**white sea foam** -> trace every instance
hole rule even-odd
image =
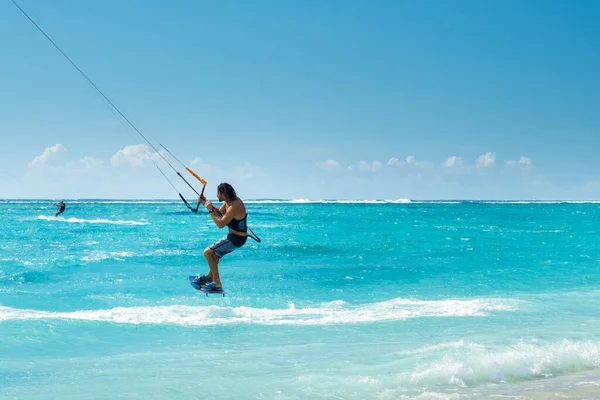
[[[120,261],[124,261],[126,257],[147,257],[156,256],[160,257],[165,256],[174,256],[186,254],[186,251],[179,249],[159,249],[143,254],[137,254],[133,252],[128,251],[114,252],[98,250],[91,251],[90,253],[82,257],[80,260],[86,262],[95,262],[110,259],[112,259]]]
[[[130,252],[115,252],[97,251],[93,251],[89,254],[81,258],[81,261],[88,262],[95,262],[104,260],[108,259],[112,259],[120,261],[124,261],[126,257],[131,257],[135,255],[134,253]]]
[[[144,255],[145,256],[166,256],[181,255],[185,254],[189,251],[187,250],[175,249],[156,249],[158,250],[153,250],[153,251]]]
[[[101,224],[124,225],[147,225],[148,223],[143,221],[121,220],[97,219],[83,219],[71,217],[69,218],[48,216],[46,215],[39,215],[36,219],[47,221],[58,222],[83,224],[87,223],[92,224]]]
[[[8,308],[0,306],[0,320],[21,320],[56,319],[98,321],[119,323],[144,324],[209,325],[246,324],[269,325],[323,325],[368,323],[404,320],[414,318],[441,317],[483,317],[494,311],[511,311],[517,308],[519,301],[503,299],[446,300],[438,301],[428,301],[397,298],[392,300],[355,306],[339,301],[324,303],[317,307],[297,308],[291,303],[288,308],[282,309],[256,308],[241,306],[237,307],[207,306],[186,306],[180,305],[148,307],[120,307],[102,310],[86,310],[67,312],[55,312]]]
[[[316,200],[304,199],[272,199],[244,200],[245,203],[252,204],[401,204],[410,203],[411,199],[407,199],[399,198],[401,199],[389,200],[359,200],[337,199],[320,199]]]
[[[469,386],[475,382],[504,382],[516,377],[529,379],[541,377],[552,377],[568,371],[582,370],[600,367],[600,342],[587,341],[577,342],[566,340],[548,343],[522,341],[514,345],[490,347],[475,343],[460,341],[431,345],[404,353],[404,358],[408,354],[418,354],[420,358],[425,357],[431,361],[418,366],[415,370],[397,375],[400,381],[416,384],[446,383],[460,387]]]

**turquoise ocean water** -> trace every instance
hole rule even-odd
[[[192,214],[178,201],[70,201],[63,216],[53,218],[56,208],[47,201],[10,201],[0,202],[0,399],[6,399],[373,399],[413,399],[544,398],[600,398],[600,227],[600,203],[406,202],[313,202],[257,201],[248,203],[249,224],[263,240],[261,245],[249,240],[245,247],[225,257],[219,266],[227,297],[201,295],[188,284],[188,276],[207,272],[202,250],[223,235],[206,214]]]

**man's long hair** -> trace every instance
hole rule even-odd
[[[227,199],[227,200],[232,201],[236,199],[237,195],[235,190],[230,184],[226,183],[220,183],[217,188],[217,192]]]

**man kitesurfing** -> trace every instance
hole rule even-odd
[[[201,286],[205,290],[218,293],[223,291],[218,268],[219,261],[225,255],[243,246],[246,242],[248,237],[247,216],[245,205],[242,200],[238,197],[234,188],[229,183],[221,183],[217,188],[217,199],[223,203],[220,208],[214,207],[212,203],[202,196],[198,200],[199,203],[203,204],[212,218],[216,226],[221,229],[227,226],[229,230],[228,234],[204,250],[204,255],[209,267],[209,271],[207,275],[197,277],[191,282]]]
[[[55,216],[56,217],[62,213],[63,213],[66,207],[66,204],[62,200],[58,203],[54,203],[52,204],[60,208],[59,209],[56,213]]]
[[[216,194],[218,201],[224,203],[217,209],[204,195],[207,182],[174,156],[163,144],[159,145],[168,153],[184,168],[199,181],[203,184],[200,194],[187,182],[188,186],[199,195],[197,207],[193,207],[179,194],[181,198],[190,210],[197,213],[200,205],[204,205],[216,226],[221,229],[226,226],[230,229],[227,235],[204,250],[204,255],[209,267],[208,274],[201,276],[189,276],[190,282],[193,287],[205,293],[220,293],[224,294],[218,270],[219,261],[225,255],[243,246],[249,237],[259,243],[262,242],[247,225],[247,215],[246,208],[243,202],[238,196],[234,188],[228,183],[222,183],[218,185]],[[177,174],[185,181],[179,173]]]

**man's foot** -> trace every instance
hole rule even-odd
[[[192,282],[195,284],[202,285],[204,285],[208,283],[208,279],[206,275],[202,275],[204,276],[199,276],[195,278]]]
[[[215,292],[221,292],[223,291],[222,287],[217,287],[214,282],[209,282],[206,284],[201,286],[201,289],[206,291]]]

